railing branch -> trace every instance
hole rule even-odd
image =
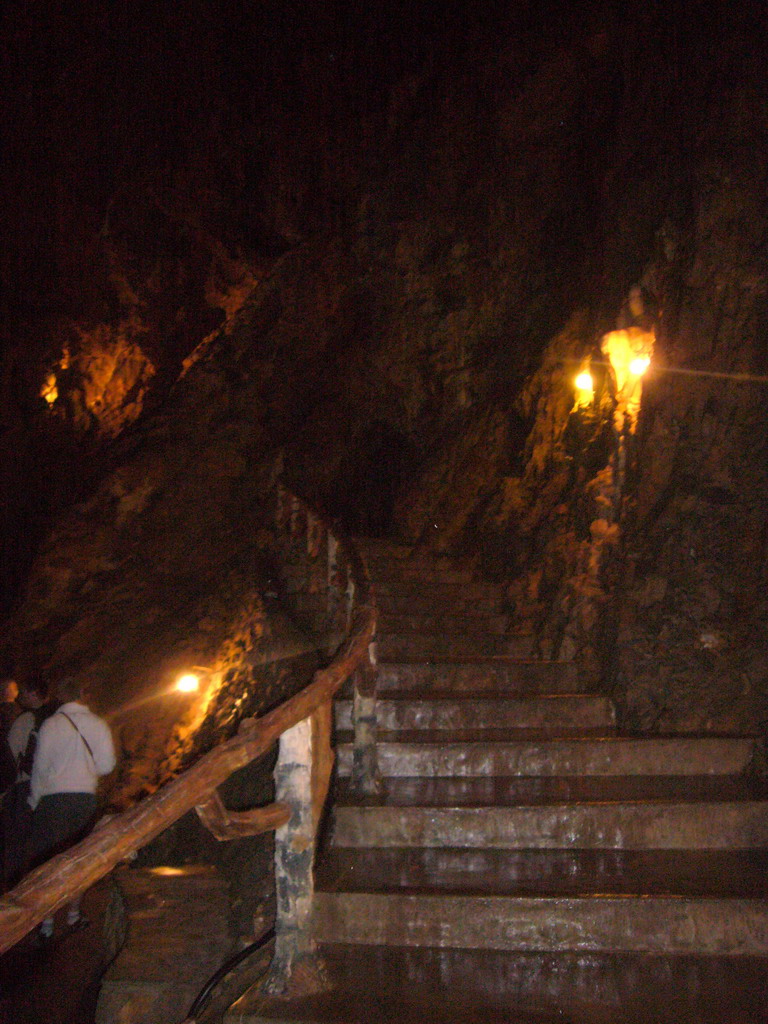
[[[291,812],[287,804],[278,802],[243,812],[230,811],[224,805],[218,793],[214,792],[206,801],[195,806],[198,817],[205,827],[220,841],[224,841],[258,835],[279,828],[289,820]]]

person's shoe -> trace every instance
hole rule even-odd
[[[54,933],[44,932],[38,929],[33,938],[32,943],[32,947],[38,951],[46,951],[51,949],[54,944]]]
[[[67,929],[68,933],[71,933],[83,930],[89,927],[91,923],[89,919],[81,914],[73,921],[67,921]]]

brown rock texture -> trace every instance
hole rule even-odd
[[[618,700],[624,724],[640,729],[758,729],[765,718],[765,301],[765,17],[760,5],[695,4],[689,13],[636,4],[555,15],[554,5],[494,5],[483,23],[450,4],[438,31],[419,5],[402,5],[399,20],[367,8],[348,24],[332,6],[284,20],[270,3],[251,13],[184,4],[169,20],[122,16],[104,44],[116,89],[85,58],[93,46],[86,18],[63,12],[48,33],[67,41],[50,76],[37,49],[41,22],[14,5],[9,25],[23,72],[11,112],[28,133],[14,138],[17,256],[2,256],[21,284],[3,319],[3,536],[7,649],[58,671],[82,671],[106,708],[158,692],[186,665],[218,666],[233,702],[217,706],[204,729],[233,728],[232,707],[244,691],[234,642],[301,649],[297,635],[264,605],[272,555],[263,493],[280,468],[290,486],[353,532],[399,535],[421,546],[467,555],[507,586],[508,612],[533,631],[538,656],[567,658]],[[655,346],[637,423],[619,435],[626,399],[600,345],[615,330],[653,335]],[[57,112],[50,140],[21,98],[24,90]],[[161,746],[150,745],[134,725],[126,731],[137,757],[156,762]],[[589,364],[595,395],[580,403],[573,377]],[[95,104],[114,116],[112,136],[99,117],[80,117]],[[45,141],[56,160],[34,168]],[[80,173],[71,157],[80,130]]]

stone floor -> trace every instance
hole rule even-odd
[[[660,957],[626,954],[598,955],[586,953],[551,954],[439,949],[396,949],[381,946],[327,945],[320,948],[330,987],[321,995],[285,1001],[270,1000],[257,1007],[246,997],[227,1014],[227,1024],[309,1022],[321,1024],[765,1024],[767,1019],[768,961],[764,958]],[[450,976],[454,998],[449,1006],[445,1000],[445,982]]]
[[[184,869],[122,870],[116,879],[122,894],[120,920],[127,909],[130,938],[105,974],[107,941],[105,935],[115,930],[108,906],[116,882],[106,878],[85,895],[82,909],[92,924],[86,929],[63,937],[44,950],[37,949],[31,934],[0,958],[0,1024],[116,1024],[178,1024],[206,982],[231,951],[226,929],[226,907],[219,906],[222,887],[212,868],[195,867]],[[272,954],[272,943],[250,955],[220,982],[198,1016],[198,1024],[215,1024],[233,1002],[266,971]],[[57,927],[66,912],[58,913]]]
[[[86,893],[81,909],[91,922],[90,927],[58,940],[48,950],[35,949],[33,934],[28,936],[0,958],[0,1024],[93,1024],[104,958],[103,925],[111,884],[106,879]],[[60,930],[66,911],[60,910],[56,924]]]
[[[229,909],[226,882],[213,867],[205,865],[187,865],[182,867],[126,868],[116,873],[116,880],[123,897],[128,923],[126,942],[103,978],[96,1016],[97,1024],[176,1024],[183,1019],[206,983],[232,954],[232,939],[228,930]]]

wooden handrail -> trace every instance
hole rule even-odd
[[[201,806],[215,809],[214,795],[217,788],[232,774],[268,751],[284,732],[301,722],[329,701],[350,675],[367,662],[376,627],[376,610],[371,598],[366,574],[355,548],[349,548],[350,564],[361,585],[360,595],[363,600],[353,611],[350,621],[349,638],[328,667],[317,671],[307,687],[261,718],[244,720],[236,736],[210,751],[183,773],[127,811],[108,820],[75,846],[53,858],[27,875],[15,888],[0,899],[0,953],[7,951],[44,918],[80,895],[127,857],[148,843],[191,809]],[[277,810],[272,828],[280,825],[284,817]]]

